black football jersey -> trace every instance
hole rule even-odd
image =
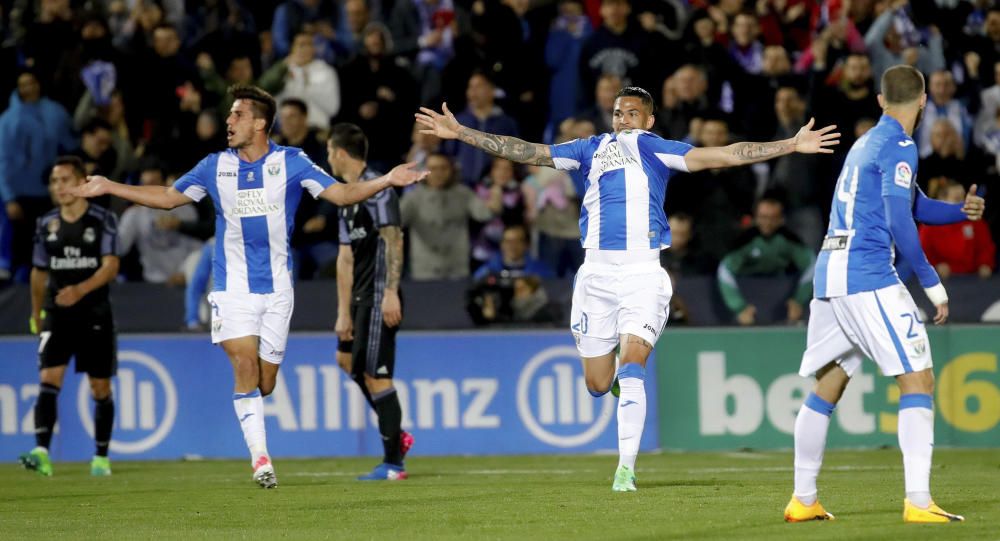
[[[339,208],[339,236],[341,245],[350,245],[353,253],[354,261],[354,277],[352,295],[352,302],[373,301],[376,291],[380,292],[385,288],[387,275],[386,254],[386,246],[379,234],[379,229],[389,226],[401,226],[401,221],[398,197],[393,189],[389,188],[360,203]],[[361,176],[360,182],[378,178],[380,174],[367,170]]]
[[[61,288],[82,282],[94,274],[101,265],[102,258],[106,255],[117,255],[117,217],[111,212],[99,206],[90,203],[85,213],[73,223],[62,219],[58,207],[39,218],[36,229],[33,256],[33,266],[49,272],[49,281],[45,304],[46,311],[56,309],[54,298]],[[84,296],[72,309],[78,310],[109,308],[109,287],[104,286]]]

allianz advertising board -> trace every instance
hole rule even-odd
[[[592,452],[617,449],[616,400],[609,394],[594,400],[584,386],[581,365],[569,332],[511,332],[495,333],[402,333],[398,339],[395,381],[404,414],[403,425],[417,440],[413,455],[469,455]],[[222,350],[210,344],[207,336],[132,336],[119,338],[119,371],[112,384],[117,408],[111,455],[120,459],[171,459],[188,456],[245,458],[247,452],[232,405],[233,383],[230,366]],[[330,335],[292,335],[275,392],[264,401],[269,451],[275,456],[361,456],[382,454],[376,419],[353,381],[338,368],[334,356],[337,341]],[[34,446],[33,406],[38,392],[37,339],[13,338],[0,341],[0,460],[10,461]],[[59,398],[59,420],[51,451],[56,460],[88,460],[93,453],[93,406],[86,378],[69,371]],[[642,450],[658,448],[655,368],[650,364],[647,381],[648,413]]]

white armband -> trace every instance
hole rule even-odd
[[[931,302],[936,306],[948,303],[948,296],[942,282],[937,284],[937,285],[924,289],[925,293]]]

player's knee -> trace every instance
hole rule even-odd
[[[262,397],[266,397],[273,393],[276,383],[275,381],[267,382],[261,381],[258,387],[260,391]]]
[[[387,390],[393,387],[393,382],[391,378],[375,378],[366,373],[364,376],[364,383],[369,392],[373,395]]]
[[[603,374],[599,376],[594,374],[585,374],[585,382],[589,392],[595,396],[603,395],[609,391],[612,385],[613,378]]]
[[[933,371],[929,368],[921,371],[909,373],[901,375],[896,378],[899,385],[901,394],[933,394],[935,381]]]
[[[102,379],[91,379],[90,384],[92,396],[94,399],[99,401],[108,398],[111,394],[111,384],[110,379],[100,378]]]

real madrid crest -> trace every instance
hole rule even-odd
[[[48,222],[47,229],[49,234],[46,239],[48,241],[57,241],[57,233],[60,227],[60,219],[56,218]]]
[[[93,243],[96,239],[96,235],[95,230],[91,227],[87,227],[84,231],[82,237],[85,243]]]

